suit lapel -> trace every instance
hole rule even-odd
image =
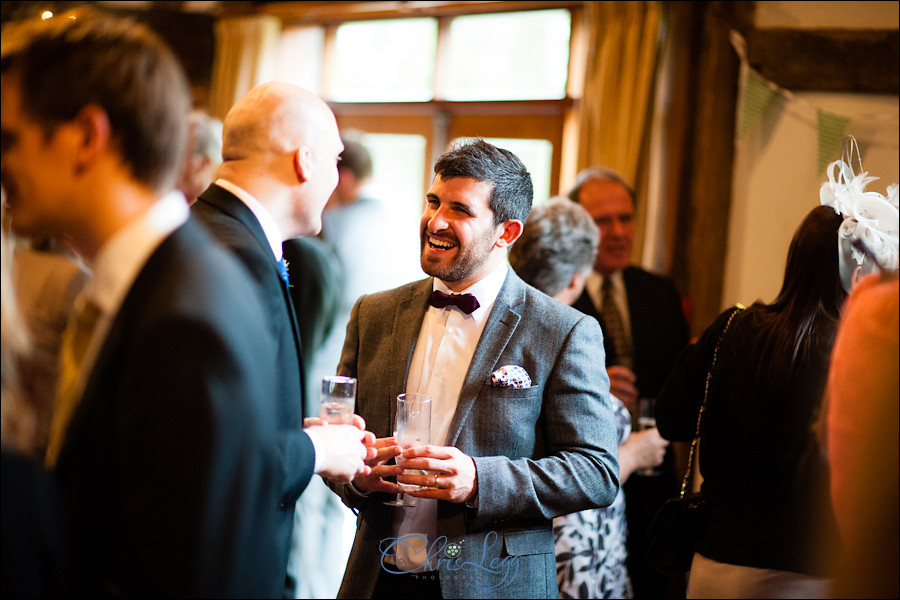
[[[600,320],[600,317],[586,288],[585,288],[579,297],[572,305],[576,309],[585,314]]]
[[[267,256],[271,256],[271,265],[281,285],[282,295],[290,317],[291,327],[299,363],[301,391],[305,389],[305,374],[303,370],[300,334],[297,318],[289,291],[281,276],[280,269],[272,254],[271,247],[263,229],[256,216],[245,203],[229,191],[213,183],[199,196],[198,201],[203,202],[211,206],[242,224],[259,244]]]
[[[398,302],[395,309],[392,339],[392,355],[389,362],[389,382],[391,393],[391,413],[390,417],[391,431],[395,428],[396,408],[396,395],[406,391],[406,385],[412,358],[428,305],[428,299],[433,287],[433,278],[429,277],[413,288],[409,296]]]
[[[623,270],[623,282],[626,294],[626,303],[628,307],[629,315],[636,314],[641,308],[637,305],[641,302],[643,294],[638,293],[633,293],[636,283],[634,275],[635,273],[635,269],[629,266]],[[634,322],[631,323],[632,334],[634,330]]]
[[[134,331],[134,320],[153,308],[146,306],[144,301],[151,293],[147,286],[155,286],[165,278],[166,266],[172,262],[173,245],[186,243],[196,245],[197,236],[200,232],[192,219],[166,237],[150,255],[140,269],[112,319],[106,334],[85,382],[81,397],[72,415],[57,462],[57,466],[67,459],[68,452],[67,447],[70,443],[76,443],[83,431],[90,431],[96,424],[92,422],[96,415],[96,407],[108,405],[114,399],[109,392],[109,387],[116,385],[113,380],[118,378],[122,366],[116,363],[122,358],[122,348],[126,348],[128,336]]]
[[[499,359],[507,346],[521,319],[521,312],[525,302],[525,285],[512,269],[509,269],[506,279],[494,304],[476,348],[462,387],[456,411],[448,431],[447,445],[455,445],[465,422],[474,405],[478,395],[492,372],[503,365],[498,365]]]
[[[199,200],[207,203],[235,219],[245,226],[257,241],[267,252],[271,253],[271,248],[259,221],[247,205],[227,190],[213,184],[199,196]],[[278,269],[277,264],[273,262],[273,268]]]
[[[298,359],[298,367],[300,374],[300,389],[305,391],[305,380],[307,375],[304,370],[299,325],[293,302],[288,286],[290,284],[283,282],[279,271],[279,280],[281,284],[282,296],[286,305],[290,319],[293,336]]]

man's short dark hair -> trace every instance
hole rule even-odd
[[[342,137],[342,141],[344,148],[340,155],[339,169],[348,169],[356,178],[358,182],[363,182],[371,177],[373,170],[371,155],[366,147],[358,140],[352,137]]]
[[[602,167],[589,167],[579,172],[576,177],[575,183],[568,195],[569,199],[575,202],[580,202],[579,198],[582,187],[589,181],[596,179],[604,179],[613,181],[623,186],[631,198],[633,207],[636,203],[636,197],[635,190],[617,173],[610,169]]]
[[[165,191],[172,187],[180,171],[187,141],[187,116],[191,107],[190,89],[181,65],[168,46],[150,29],[131,20],[109,16],[87,5],[46,20],[11,23],[3,27],[4,48],[0,60],[0,71],[6,77],[16,78],[21,92],[23,111],[49,135],[61,124],[73,120],[86,105],[95,104],[104,110],[109,118],[114,142],[118,145],[119,153],[136,180],[159,191]]]
[[[472,140],[460,140],[451,145],[451,149],[439,158],[434,167],[435,175],[440,175],[444,179],[464,177],[493,184],[488,206],[494,212],[494,225],[515,219],[524,223],[528,217],[533,202],[533,186],[531,176],[519,158],[510,151],[499,148],[479,138]]]

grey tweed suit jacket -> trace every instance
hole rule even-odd
[[[618,462],[615,424],[609,396],[609,378],[597,356],[603,353],[602,333],[596,320],[558,302],[524,283],[511,269],[490,314],[468,370],[446,441],[474,459],[478,476],[478,495],[473,505],[438,502],[437,539],[429,541],[429,569],[438,570],[444,598],[558,598],[552,517],[612,503],[618,488]],[[338,372],[359,378],[357,410],[378,438],[392,435],[397,394],[404,391],[413,352],[434,280],[427,279],[359,299],[353,309]],[[339,597],[369,597],[375,585],[399,510],[382,504],[392,496],[381,493],[362,496],[351,486],[335,487],[349,506],[359,510],[358,528]],[[533,385],[527,389],[492,387],[490,373],[505,365],[519,365],[529,373]]]

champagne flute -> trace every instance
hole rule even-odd
[[[655,408],[655,399],[650,399],[644,398],[639,400],[639,414],[637,431],[642,431],[656,427]],[[636,475],[647,476],[654,476],[662,474],[662,467],[647,467],[636,471]]]
[[[352,424],[355,405],[357,379],[351,377],[339,376],[327,376],[322,379],[320,398],[319,418],[330,424]]]
[[[398,444],[403,451],[413,447],[424,445],[430,443],[431,419],[431,409],[432,399],[425,394],[400,394],[397,398],[397,411],[395,436]],[[405,499],[403,492],[399,492],[395,500],[384,502],[388,506],[406,507],[415,506],[414,501]],[[424,486],[397,483],[402,490],[422,490]],[[416,471],[420,474],[425,474],[425,471]]]

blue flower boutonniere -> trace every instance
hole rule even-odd
[[[290,285],[288,266],[289,268],[289,263],[282,257],[278,263],[281,277],[284,282],[289,288],[294,286]]]

